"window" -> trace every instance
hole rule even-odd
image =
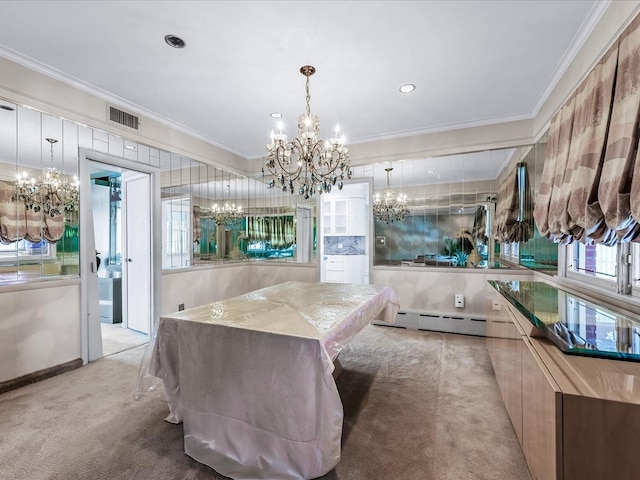
[[[502,252],[500,256],[504,259],[514,263],[519,263],[520,257],[520,242],[511,242],[509,243],[502,243]]]
[[[640,296],[640,243],[634,243],[631,247],[631,291],[634,296]]]
[[[581,281],[613,290],[622,295],[629,295],[640,296],[640,245],[636,243],[622,243],[614,246],[594,245],[584,245],[577,242],[567,246],[566,276]]]
[[[191,254],[194,247],[190,240],[191,224],[191,203],[189,198],[175,198],[162,201],[163,231],[163,249],[162,268],[183,267],[189,266],[191,262]]]
[[[0,244],[0,263],[20,264],[36,262],[43,260],[55,260],[56,249],[55,244],[51,244],[44,241],[36,243],[32,243],[26,240],[22,240],[9,244]]]
[[[618,265],[617,266],[618,246],[590,245],[586,245],[579,243],[573,243],[570,249],[572,253],[568,268],[569,271],[609,281],[616,282]]]

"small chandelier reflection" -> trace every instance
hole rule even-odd
[[[309,77],[315,73],[315,68],[309,65],[301,67],[300,71],[306,78],[306,111],[298,120],[298,137],[288,142],[286,135],[282,133],[282,123],[278,123],[279,133],[271,132],[271,142],[267,146],[267,156],[266,165],[270,173],[276,178],[269,185],[274,186],[277,181],[282,191],[288,191],[292,194],[296,191],[306,199],[316,194],[329,193],[333,186],[337,186],[341,191],[345,177],[350,179],[352,174],[348,152],[348,148],[344,147],[345,135],[339,136],[340,130],[338,124],[335,129],[335,136],[328,141],[319,138],[320,132],[319,118],[311,114],[310,109]]]
[[[15,186],[16,190],[13,196],[13,201],[24,203],[25,209],[40,212],[47,216],[53,217],[72,212],[77,211],[79,200],[79,181],[75,174],[71,183],[65,175],[53,166],[54,158],[54,145],[58,140],[51,138],[45,138],[50,145],[50,152],[51,156],[50,165],[37,180],[33,178],[29,179],[26,173],[18,174]]]
[[[379,221],[383,221],[388,224],[395,221],[402,222],[410,214],[407,204],[407,196],[404,194],[395,194],[390,188],[390,172],[394,169],[390,167],[385,169],[387,178],[387,188],[384,194],[376,193],[374,198],[373,209],[375,219]]]
[[[243,217],[243,213],[242,206],[234,204],[227,200],[221,205],[213,204],[211,208],[211,214],[212,218],[217,225],[230,227],[241,220]],[[230,185],[227,184],[228,194],[230,194]]]

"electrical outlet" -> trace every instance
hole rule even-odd
[[[455,294],[454,301],[454,306],[457,308],[464,308],[464,295],[462,294]]]
[[[185,308],[185,304],[183,303],[181,304],[179,304],[178,307],[178,311],[183,311]]]

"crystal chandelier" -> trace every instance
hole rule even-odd
[[[298,120],[298,137],[288,142],[286,135],[282,133],[282,123],[278,123],[279,133],[271,132],[271,143],[267,145],[267,156],[266,165],[269,171],[276,179],[283,191],[288,191],[292,194],[296,191],[306,199],[317,193],[330,192],[333,186],[337,185],[341,191],[345,177],[350,179],[352,175],[348,151],[344,144],[344,136],[339,137],[339,124],[335,129],[335,136],[328,141],[319,138],[320,132],[319,118],[311,114],[310,109],[309,77],[315,73],[315,68],[308,65],[301,67],[300,71],[306,78],[306,111]],[[276,180],[272,180],[270,186],[275,185]]]
[[[374,217],[379,221],[383,221],[388,224],[395,221],[402,222],[410,214],[407,204],[407,197],[404,193],[396,195],[390,188],[390,172],[394,169],[390,167],[385,169],[387,178],[387,188],[384,194],[376,193],[374,198],[373,207]]]
[[[37,180],[28,178],[26,173],[18,174],[15,186],[16,190],[13,196],[13,201],[24,203],[26,210],[32,210],[36,212],[42,211],[45,215],[53,217],[77,210],[79,201],[79,181],[75,174],[71,183],[61,171],[53,167],[54,152],[53,147],[58,140],[51,138],[45,138],[50,144],[51,164]]]
[[[226,200],[223,205],[213,204],[211,210],[211,217],[217,225],[224,226],[231,226],[240,221],[243,217],[242,207]],[[230,186],[227,184],[228,191],[230,191]]]

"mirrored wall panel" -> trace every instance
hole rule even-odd
[[[315,199],[306,200],[274,187],[270,177],[262,175],[252,178],[172,154],[166,162],[161,162],[162,187],[161,191],[163,220],[163,268],[180,268],[217,263],[251,261],[284,261],[309,263],[315,260]],[[309,247],[299,247],[297,240],[300,230],[299,224],[300,214],[306,221],[301,224],[309,227],[308,235],[314,240]]]
[[[495,215],[500,173],[515,159],[519,158],[527,147],[520,147],[422,159],[413,159],[354,167],[354,177],[373,177],[375,193],[373,198],[375,235],[374,265],[381,266],[477,268],[498,268],[503,266],[498,262],[500,245],[492,238],[492,225]]]
[[[79,249],[78,226],[79,196],[78,163],[79,126],[74,123],[24,107],[0,100],[0,283],[18,282],[78,274],[78,253]]]

